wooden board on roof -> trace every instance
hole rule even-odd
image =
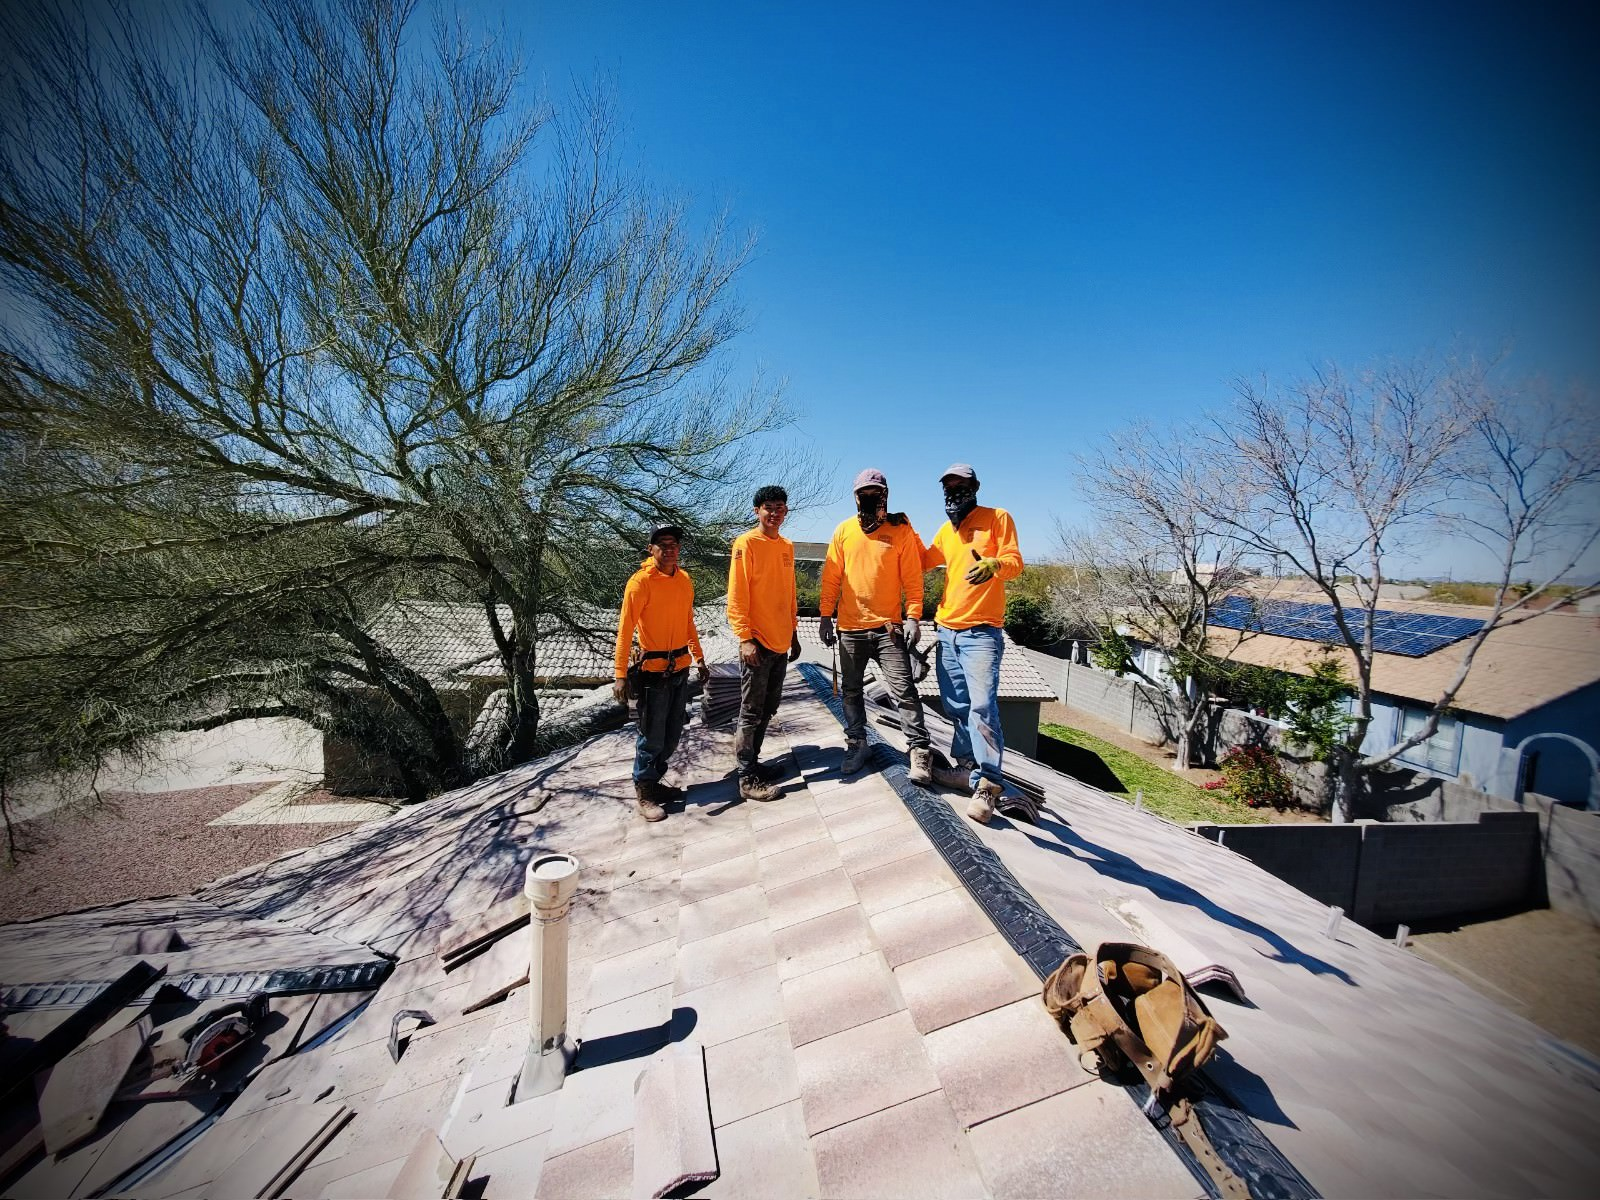
[[[132,1065],[148,1043],[152,1026],[148,1017],[143,1017],[109,1037],[82,1047],[52,1066],[40,1089],[39,1106],[47,1150],[58,1157],[93,1134]]]

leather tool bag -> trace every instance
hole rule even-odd
[[[1189,983],[1166,956],[1146,946],[1130,943],[1101,943],[1092,960],[1085,954],[1070,955],[1046,980],[1042,998],[1047,1009],[1070,1034],[1086,1068],[1114,1074],[1125,1062],[1138,1069],[1152,1091],[1145,1112],[1152,1118],[1165,1107],[1178,1134],[1225,1196],[1249,1196],[1243,1181],[1221,1161],[1179,1085],[1186,1076],[1207,1062],[1226,1034]]]

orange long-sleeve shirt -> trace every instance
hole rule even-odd
[[[922,566],[929,570],[942,566],[947,568],[944,592],[935,617],[937,624],[957,630],[983,625],[1003,626],[1006,600],[1004,583],[1019,576],[1024,566],[1012,517],[1005,509],[977,506],[970,512],[957,530],[946,520],[923,555]],[[975,564],[974,549],[978,558],[997,558],[1001,564],[998,573],[983,584],[968,584],[964,574]]]
[[[732,543],[727,592],[727,611],[730,628],[740,641],[755,640],[770,650],[781,653],[789,651],[797,625],[797,601],[792,540],[781,536],[768,537],[757,527],[740,535]]]
[[[704,657],[693,619],[694,588],[689,575],[681,568],[670,576],[661,572],[652,560],[646,560],[626,584],[615,647],[615,675],[620,679],[626,675],[635,632],[642,651],[667,651],[687,648],[688,653],[678,656],[671,661],[661,658],[645,659],[641,669],[648,671],[678,670],[688,666],[688,657],[703,663]]]
[[[923,602],[922,543],[909,522],[894,526],[886,521],[870,534],[863,532],[856,517],[841,522],[831,538],[821,574],[819,610],[822,616],[837,616],[837,627],[844,630],[879,628],[888,623],[898,623],[905,617],[921,619]]]

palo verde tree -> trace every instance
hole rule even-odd
[[[1592,401],[1555,399],[1538,389],[1515,389],[1473,363],[1440,368],[1402,363],[1350,377],[1334,368],[1284,388],[1243,382],[1235,409],[1215,417],[1205,448],[1245,502],[1221,501],[1211,513],[1238,545],[1298,573],[1333,611],[1339,650],[1353,697],[1349,721],[1341,723],[1332,744],[1337,816],[1349,818],[1373,771],[1432,736],[1471,672],[1477,653],[1493,631],[1534,618],[1549,602],[1552,586],[1569,578],[1600,538],[1600,431]],[[1437,653],[1455,665],[1423,723],[1405,736],[1370,739],[1373,726],[1374,631],[1390,564],[1428,540],[1456,536],[1485,549],[1494,561],[1493,600],[1477,633]],[[1596,590],[1579,586],[1573,599]]]
[[[429,29],[409,0],[264,0],[246,13],[189,10],[160,24],[114,3],[98,21],[63,8],[11,7],[0,21],[9,56],[0,98],[0,397],[1,506],[0,740],[42,765],[87,766],[156,732],[264,715],[294,715],[397,757],[413,796],[529,757],[538,736],[538,633],[583,625],[591,604],[614,606],[651,523],[666,520],[718,541],[746,518],[751,480],[772,468],[755,450],[786,418],[774,394],[728,389],[718,356],[740,327],[730,290],[745,252],[620,171],[605,106],[580,99],[567,114],[531,104],[505,45],[440,18]],[[483,606],[509,683],[503,723],[480,755],[468,754],[432,686],[366,633],[382,605],[406,596],[462,599]]]
[[[1123,431],[1096,455],[1081,460],[1078,485],[1094,522],[1083,530],[1058,526],[1058,552],[1065,564],[1052,586],[1051,599],[1059,623],[1068,628],[1090,632],[1096,663],[1121,675],[1130,673],[1169,697],[1175,717],[1176,771],[1190,767],[1193,745],[1205,715],[1210,676],[1238,643],[1207,627],[1216,604],[1245,576],[1245,551],[1216,507],[1232,494],[1223,477],[1179,435],[1140,424]],[[1163,666],[1146,668],[1134,652],[1135,642],[1157,650]]]

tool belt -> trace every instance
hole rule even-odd
[[[632,662],[627,670],[628,692],[631,698],[638,699],[646,677],[662,678],[674,672],[674,665],[679,657],[688,657],[689,648],[685,646],[669,650],[642,651]],[[643,663],[652,660],[666,660],[665,670],[646,672]],[[687,671],[687,664],[682,669]]]
[[[1092,960],[1084,954],[1071,955],[1046,979],[1042,996],[1045,1007],[1077,1044],[1084,1067],[1111,1075],[1129,1063],[1139,1071],[1152,1091],[1144,1112],[1153,1119],[1165,1108],[1176,1132],[1226,1197],[1247,1197],[1249,1193],[1241,1179],[1222,1162],[1180,1086],[1183,1079],[1212,1058],[1217,1043],[1227,1036],[1190,984],[1166,956],[1146,946],[1129,943],[1101,943]]]

